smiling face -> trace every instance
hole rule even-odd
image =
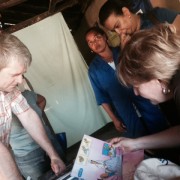
[[[155,79],[154,79],[152,80],[151,80],[147,82],[136,85],[133,85],[134,93],[137,95],[139,95],[145,98],[150,100],[153,104],[157,104],[167,101],[168,98],[169,100],[169,96],[163,94],[162,91],[162,86],[163,86],[161,82],[159,80]]]
[[[17,85],[22,83],[22,79],[23,79],[22,75],[26,72],[26,68],[17,61],[14,61],[10,62],[7,66],[0,70],[0,91],[8,92],[12,92],[16,87]]]
[[[92,32],[89,32],[86,36],[86,41],[90,49],[94,52],[98,54],[102,53],[106,48],[108,45],[106,40],[106,36],[104,35],[102,35],[96,32],[90,31]]]

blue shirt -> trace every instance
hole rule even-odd
[[[152,9],[151,12],[154,17],[155,15],[155,17],[159,23],[163,23],[167,22],[171,24],[172,24],[178,14],[179,13],[168,9],[162,8],[157,7],[157,8]],[[144,13],[146,14],[140,14],[141,20],[141,25],[140,29],[146,29],[150,28],[155,25],[153,21],[154,20],[149,19],[149,18],[147,14],[149,13]]]
[[[166,127],[166,122],[158,106],[153,105],[147,100],[139,96],[135,96],[133,89],[127,88],[120,84],[117,77],[114,69],[98,55],[97,54],[91,63],[89,67],[89,76],[96,98],[98,106],[104,103],[107,103],[113,106],[115,114],[121,119],[126,126],[128,131],[128,137],[137,137],[149,134],[160,131]],[[145,120],[148,126],[149,133],[142,123],[135,110],[132,103],[136,104],[141,114]],[[118,64],[119,48],[114,48],[112,49],[114,61],[116,65]]]

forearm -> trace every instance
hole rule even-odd
[[[109,116],[113,122],[116,129],[117,130],[120,132],[124,132],[126,128],[123,124],[121,120],[116,116],[112,110],[111,106],[109,104],[103,103],[102,106]]]
[[[0,141],[0,163],[1,161],[0,166],[0,179],[7,180],[23,180],[23,179],[20,173],[12,156],[9,150],[10,149],[7,149]]]
[[[24,113],[19,116],[18,117],[25,128],[35,141],[46,151],[50,158],[52,158],[58,156],[53,147],[48,137],[47,136],[44,128],[41,121],[38,116],[34,111],[35,110],[29,109],[28,112]]]
[[[159,133],[158,133],[151,135],[135,139],[134,141],[134,145],[136,149],[149,149],[166,148],[175,147],[180,146],[180,126],[175,126],[177,127],[173,127]]]
[[[113,122],[116,121],[118,121],[118,119],[116,115],[114,114],[110,105],[106,103],[103,103],[102,106],[109,116]]]

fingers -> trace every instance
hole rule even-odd
[[[125,125],[123,123],[121,124],[124,129],[127,129]]]
[[[127,131],[127,130],[126,126],[122,123],[121,122],[121,127],[125,130],[123,131]]]
[[[122,128],[124,127],[119,127],[115,129],[117,129],[117,131],[119,131],[121,133],[126,132],[126,129]]]
[[[130,39],[131,38],[130,35],[125,34],[121,34],[120,38],[121,44],[121,49],[123,49],[125,45]]]
[[[113,144],[111,145],[118,143],[119,143],[121,138],[117,137],[112,139],[111,138],[110,144]]]
[[[50,167],[52,167],[52,169],[56,176],[60,175],[61,171],[61,170],[58,165],[54,164]]]
[[[125,145],[124,147],[123,142],[128,138],[120,137],[116,137],[118,138],[113,138],[110,142],[111,145],[115,148],[120,147],[124,153],[125,152],[127,151]]]
[[[58,159],[55,160],[54,158],[52,161],[51,159],[51,167],[56,176],[60,175],[66,168],[65,164],[60,160]]]
[[[118,123],[115,123],[115,127],[117,131],[121,132],[125,132],[126,131],[126,127],[124,125],[121,121],[118,121]]]

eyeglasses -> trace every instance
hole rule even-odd
[[[91,47],[95,44],[97,44],[95,43],[103,38],[104,37],[100,34],[98,34],[94,36],[94,40],[92,41],[88,41],[88,45]]]

